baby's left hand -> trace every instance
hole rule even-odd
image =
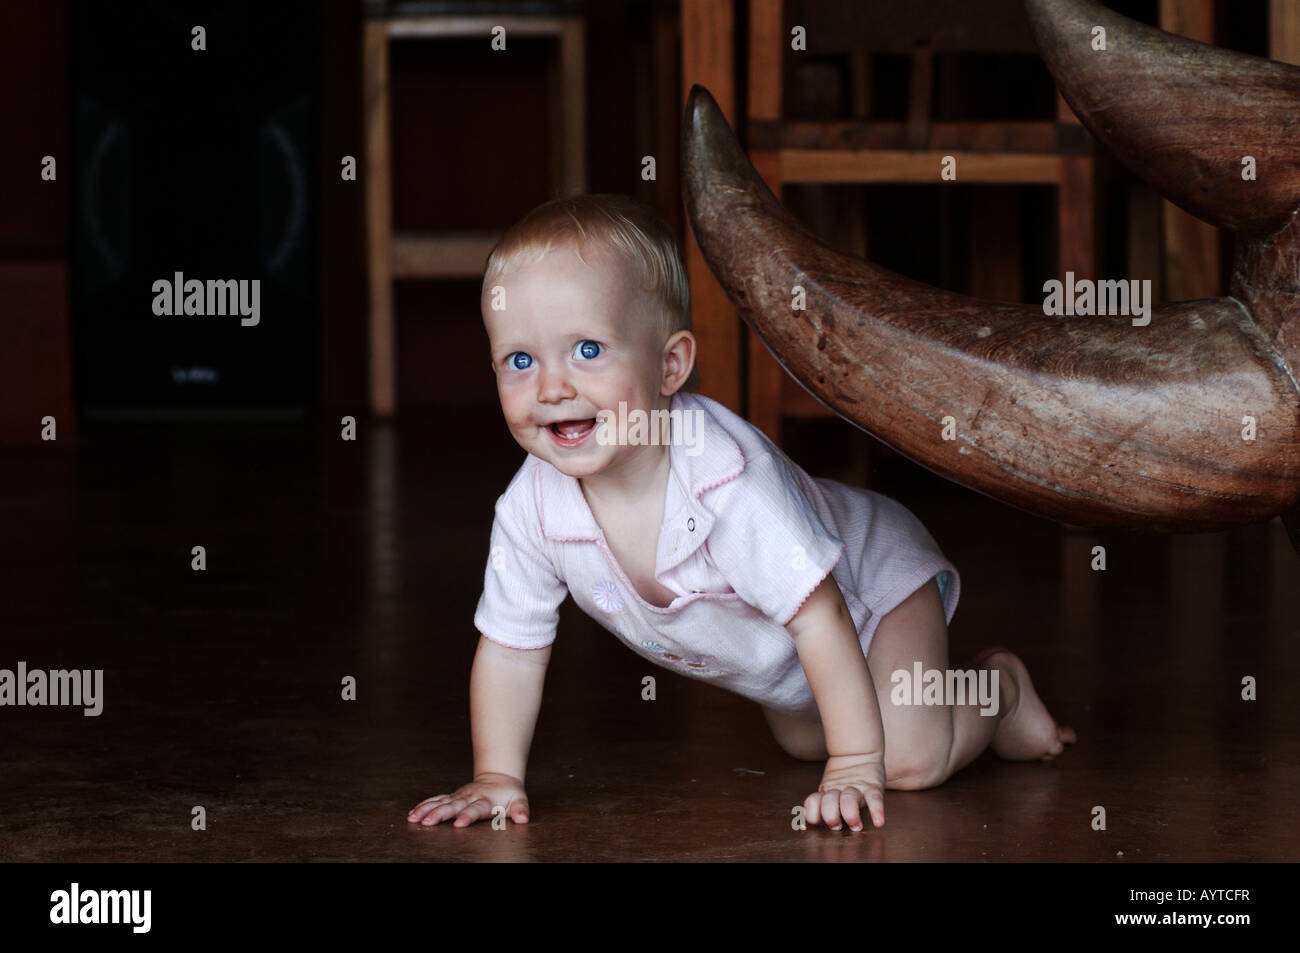
[[[884,823],[883,804],[885,780],[883,757],[876,755],[829,756],[818,793],[810,794],[804,803],[806,819],[811,824],[824,823],[833,830],[839,830],[843,821],[856,831],[862,830],[860,807],[865,802],[874,827],[882,827]]]

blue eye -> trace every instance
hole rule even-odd
[[[524,352],[516,352],[507,358],[509,366],[517,370],[524,370],[531,366],[533,358]]]
[[[588,340],[584,340],[575,347],[575,355],[581,355],[583,359],[589,360],[594,358],[601,353],[602,347],[598,342]]]

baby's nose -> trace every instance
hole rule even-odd
[[[567,373],[561,368],[551,369],[543,368],[538,376],[539,398],[545,401],[565,398],[573,395],[574,391],[568,379]]]

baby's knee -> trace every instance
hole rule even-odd
[[[886,739],[885,769],[886,773],[886,787],[901,790],[919,790],[937,786],[945,782],[951,773],[949,768],[953,739],[950,721],[946,726],[939,724],[934,730],[912,739],[905,744],[892,744]]]

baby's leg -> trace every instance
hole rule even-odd
[[[999,671],[999,701],[996,715],[981,715],[981,705],[894,705],[892,674],[900,670],[911,676],[918,660],[923,671],[948,671],[948,636],[944,611],[936,580],[931,579],[881,620],[866,656],[878,697],[885,734],[886,787],[894,789],[923,789],[941,784],[958,770],[973,761],[991,742],[999,756],[1015,760],[1048,759],[1061,753],[1064,743],[1077,740],[1072,728],[1058,726],[1041,702],[1022,662],[1004,648],[988,649],[967,666]]]

